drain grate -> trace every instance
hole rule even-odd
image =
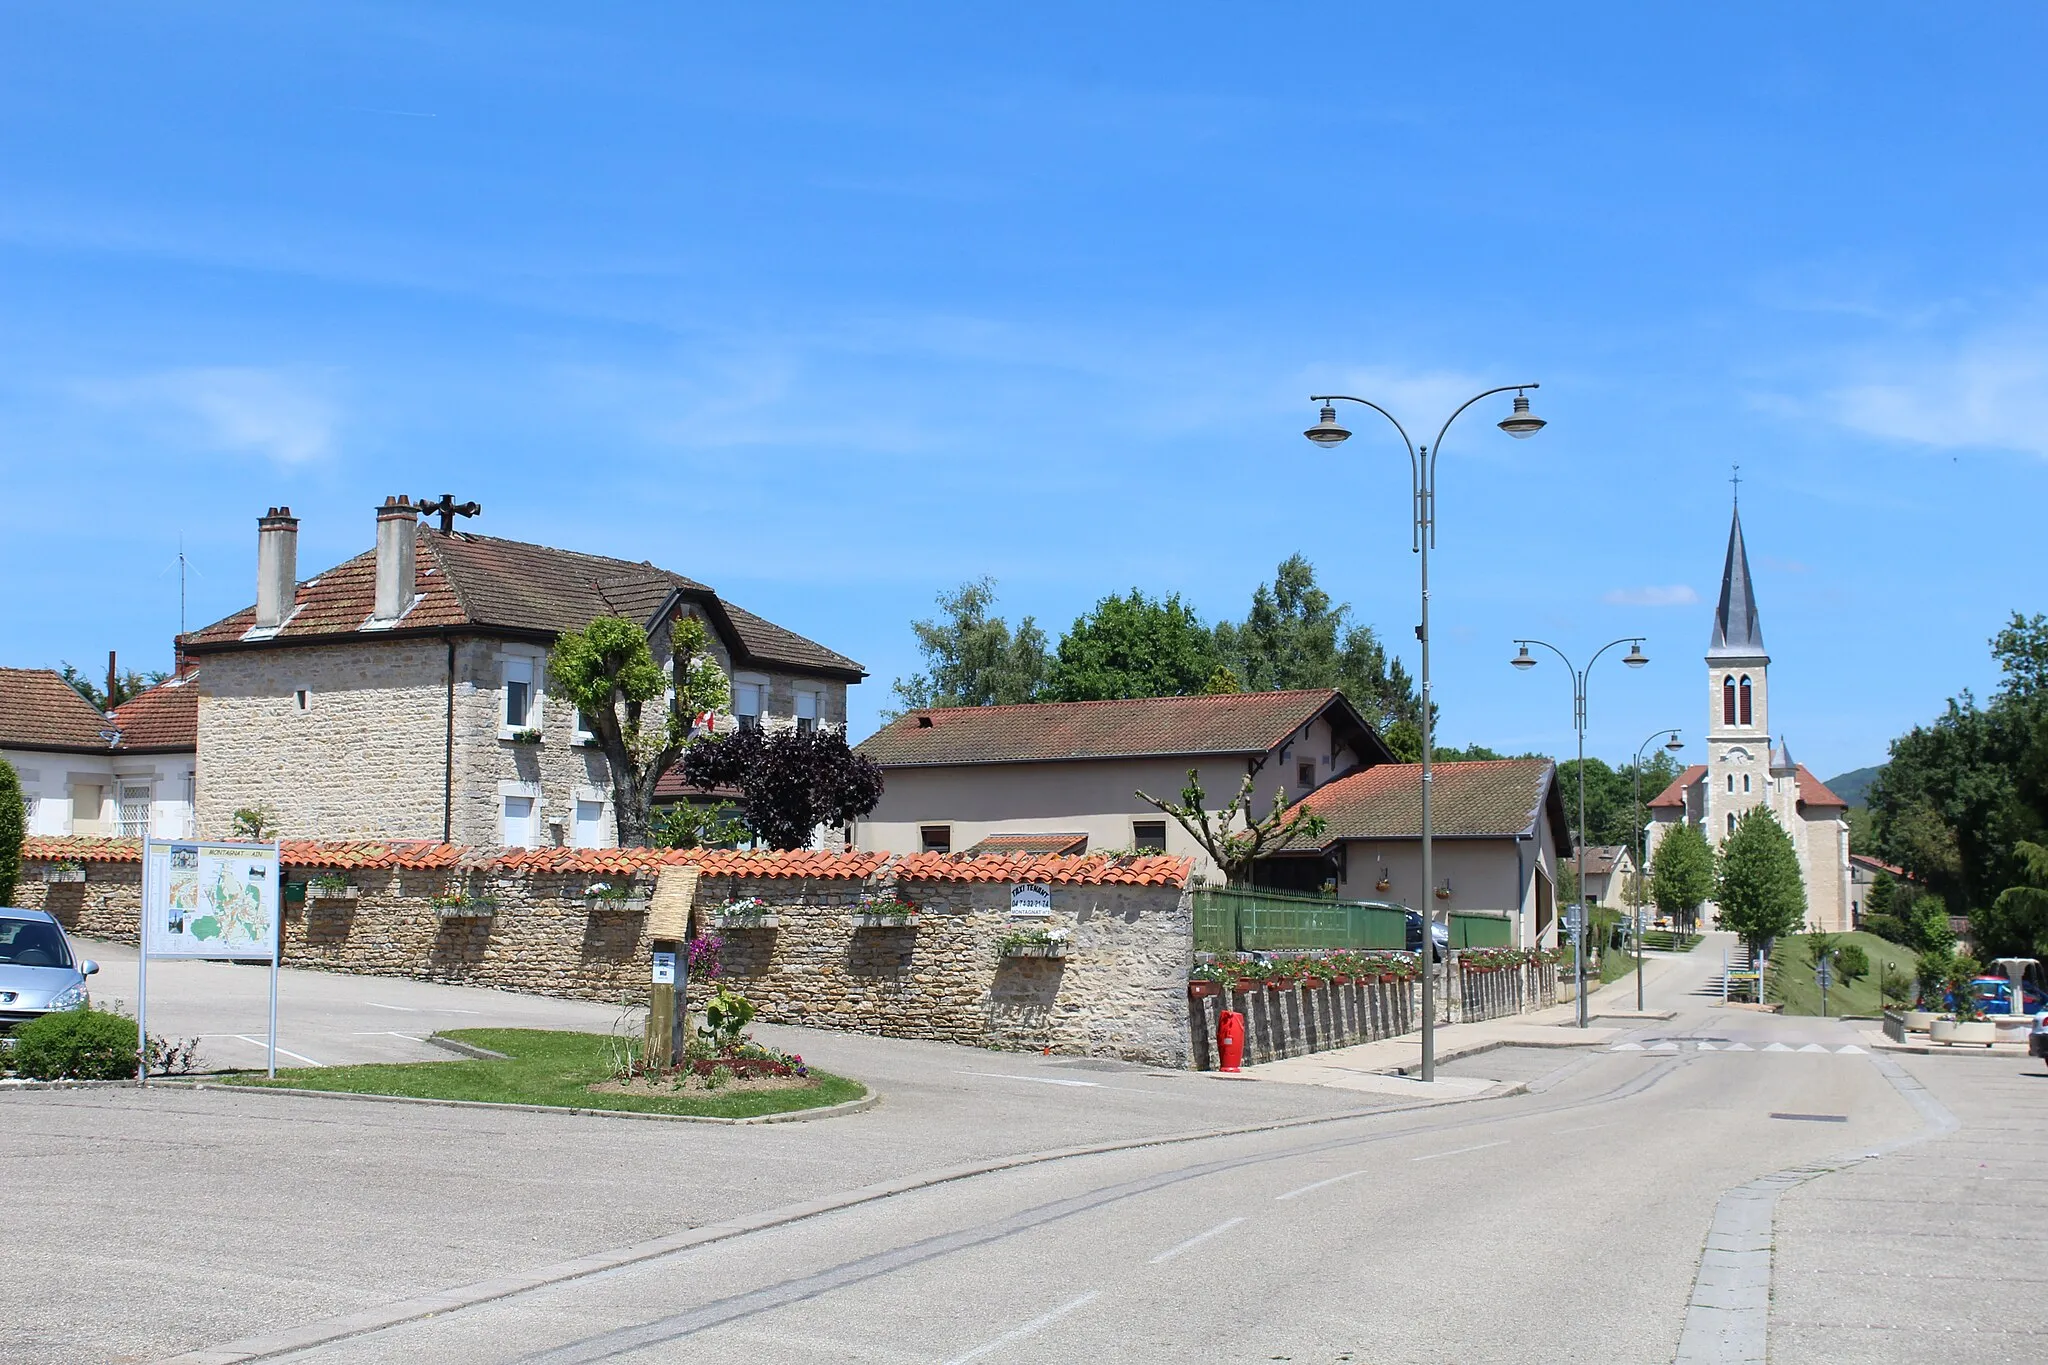
[[[1768,1117],[1779,1120],[1846,1123],[1847,1115],[1815,1114],[1773,1112]]]

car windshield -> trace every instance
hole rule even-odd
[[[73,965],[64,938],[55,925],[47,921],[10,918],[0,918],[0,966],[45,967],[65,968]]]

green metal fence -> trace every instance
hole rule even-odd
[[[1449,917],[1450,945],[1453,949],[1511,947],[1513,943],[1511,919],[1503,913],[1461,912],[1453,910]]]
[[[1362,902],[1339,902],[1334,899],[1252,889],[1197,888],[1193,894],[1195,949],[1208,952],[1275,951],[1317,949],[1406,949],[1406,911],[1398,905]]]

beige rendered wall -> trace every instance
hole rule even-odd
[[[1339,886],[1340,899],[1392,901],[1420,910],[1426,903],[1441,916],[1459,910],[1506,911],[1514,916],[1514,942],[1521,946],[1538,946],[1535,873],[1539,867],[1555,880],[1555,851],[1547,837],[1517,842],[1513,839],[1435,839],[1432,846],[1433,874],[1438,886],[1450,881],[1451,897],[1442,900],[1428,894],[1423,887],[1419,839],[1347,841],[1347,865]],[[1389,882],[1387,891],[1376,889],[1382,875]]]

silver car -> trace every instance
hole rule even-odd
[[[47,913],[34,909],[0,908],[0,1030],[51,1012],[85,1007],[89,1002],[86,979],[100,970],[96,962],[75,956],[60,925]]]

